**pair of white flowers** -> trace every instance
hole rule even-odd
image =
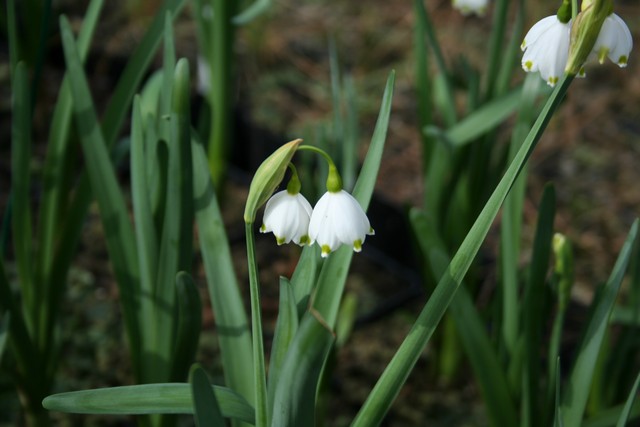
[[[534,72],[539,71],[542,78],[553,88],[565,71],[569,55],[571,28],[572,21],[562,23],[556,14],[542,19],[533,26],[526,35],[521,45],[523,51],[522,66],[526,72]],[[615,13],[611,13],[604,21],[590,55],[597,57],[601,65],[607,56],[621,67],[626,66],[633,43],[632,36],[625,22]]]
[[[327,191],[319,200],[313,209],[304,196],[298,192],[292,193],[287,190],[283,190],[273,195],[266,204],[262,225],[260,231],[264,233],[273,232],[279,245],[292,241],[301,246],[317,242],[321,248],[321,257],[326,257],[333,251],[343,244],[352,246],[355,252],[360,252],[366,236],[375,234],[367,217],[361,206],[354,197],[344,190],[334,191]]]

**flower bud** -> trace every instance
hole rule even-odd
[[[612,13],[613,7],[611,0],[594,0],[592,1],[584,0],[582,4],[582,10],[577,16],[572,26],[569,52],[569,56],[565,72],[571,75],[578,75],[591,52],[599,35],[601,28],[606,18]]]
[[[560,310],[564,311],[568,305],[574,280],[574,272],[573,253],[571,245],[567,238],[563,235],[559,233],[555,233],[552,242],[552,247],[555,258],[554,273],[557,280],[558,304]]]
[[[265,204],[283,179],[288,165],[303,139],[297,139],[285,144],[274,152],[260,165],[255,174],[251,183],[244,213],[244,219],[246,223],[254,223],[257,211],[260,207]]]

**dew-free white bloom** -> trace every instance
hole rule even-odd
[[[356,199],[344,190],[334,192],[328,191],[322,196],[313,209],[309,226],[309,235],[312,243],[317,242],[321,248],[321,257],[327,257],[329,253],[337,249],[342,244],[352,246],[354,250],[359,253],[367,235],[373,235],[374,232],[364,211]]]
[[[260,231],[264,233],[273,232],[279,245],[293,241],[301,246],[309,243],[308,229],[312,208],[309,202],[300,193],[292,194],[284,190],[273,195],[267,202],[265,209],[262,225]]]
[[[542,19],[533,26],[526,35],[520,47],[524,52],[522,60],[522,67],[527,72],[534,72],[539,71],[542,78],[552,87],[558,82],[560,77],[564,72],[568,57],[569,51],[570,34],[571,22],[564,23],[559,20],[556,14]]]
[[[453,7],[457,9],[464,15],[468,15],[472,13],[481,16],[485,13],[487,6],[489,0],[453,0]]]
[[[633,46],[633,40],[629,29],[625,22],[616,14],[612,12],[604,21],[592,51],[597,56],[601,65],[607,55],[613,63],[617,64],[621,67],[626,67],[630,52]]]

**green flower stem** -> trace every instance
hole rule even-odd
[[[338,171],[331,157],[323,150],[319,148],[312,146],[306,145],[302,145],[297,148],[300,149],[305,149],[322,155],[327,162],[329,166],[328,174],[326,184],[327,190],[330,192],[339,192],[343,187],[342,180]]]
[[[505,198],[533,150],[571,83],[574,77],[566,74],[550,97],[524,142],[485,206],[450,263],[445,274],[440,280],[436,288],[425,305],[412,328],[391,361],[388,365],[353,422],[351,427],[375,426],[380,424],[401,389],[439,322],[453,300],[456,292],[479,250]]]
[[[264,348],[262,331],[260,293],[256,259],[255,256],[255,240],[253,232],[253,222],[245,222],[245,229],[247,246],[248,268],[250,287],[251,315],[252,321],[252,335],[254,359],[255,403],[255,427],[266,427],[268,423],[267,398],[266,378],[264,356]]]

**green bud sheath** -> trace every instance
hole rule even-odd
[[[574,272],[573,253],[571,245],[564,235],[557,233],[553,236],[552,247],[555,258],[555,262],[554,271],[558,280],[558,303],[561,310],[566,308],[570,299],[571,290],[574,280]]]
[[[576,75],[580,73],[581,69],[591,52],[600,32],[603,22],[613,11],[613,5],[611,0],[595,0],[590,2],[583,2],[582,6],[582,10],[577,16],[572,26],[569,52],[569,56],[565,72],[571,75]]]
[[[247,223],[254,223],[257,211],[264,204],[265,204],[282,180],[289,164],[298,147],[303,139],[297,139],[285,144],[273,153],[260,165],[255,174],[251,183],[245,207],[244,220]]]

